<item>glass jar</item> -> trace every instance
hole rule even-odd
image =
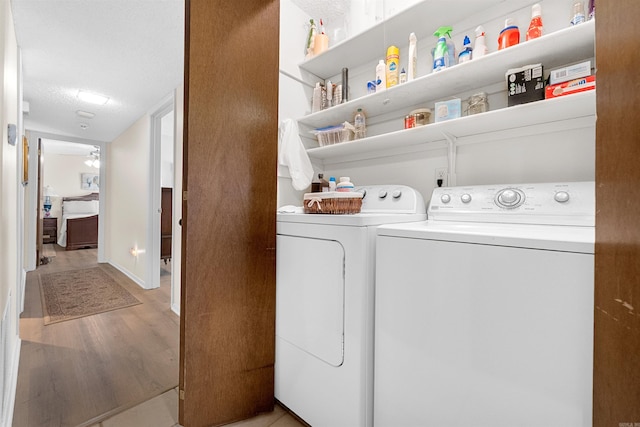
[[[486,112],[489,110],[489,105],[487,95],[484,91],[470,96],[468,100],[467,115],[471,115]]]

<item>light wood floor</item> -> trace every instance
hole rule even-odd
[[[143,303],[135,306],[44,326],[38,276],[50,272],[97,266],[96,250],[65,251],[57,246],[56,255],[49,264],[41,266],[35,271],[27,274],[24,311],[20,321],[20,336],[22,340],[13,427],[32,427],[47,426],[54,427],[91,425],[109,416],[155,397],[178,385],[179,345],[179,317],[170,310],[170,273],[161,272],[161,288],[145,291],[109,264],[99,264],[119,278],[119,282]]]

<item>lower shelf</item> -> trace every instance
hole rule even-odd
[[[515,135],[519,134],[545,133],[583,127],[595,122],[596,104],[595,90],[529,103],[456,119],[398,131],[334,145],[307,149],[310,159],[324,161],[328,163],[362,160],[387,156],[411,149],[415,150],[419,149],[440,148],[446,146],[448,139],[456,139],[458,144],[486,142],[498,134],[510,131]]]

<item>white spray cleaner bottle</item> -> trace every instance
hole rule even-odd
[[[474,48],[473,51],[472,59],[476,59],[488,54],[488,49],[485,42],[485,31],[482,26],[478,26],[475,31],[476,35]]]

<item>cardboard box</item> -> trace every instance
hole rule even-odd
[[[435,118],[435,122],[439,122],[453,119],[461,117],[461,99],[457,98],[449,100],[440,102],[436,102],[434,108]]]
[[[577,79],[554,85],[550,85],[545,88],[545,98],[548,99],[572,94],[589,90],[593,90],[596,88],[595,75],[593,75],[586,77]]]
[[[532,64],[516,69],[511,69],[506,72],[506,77],[508,92],[508,106],[512,106],[545,99],[545,85],[543,75],[543,68],[542,64]]]
[[[550,72],[549,79],[549,84],[554,85],[568,81],[573,80],[591,75],[591,62],[589,61],[579,63],[570,65],[560,68],[555,69]]]

